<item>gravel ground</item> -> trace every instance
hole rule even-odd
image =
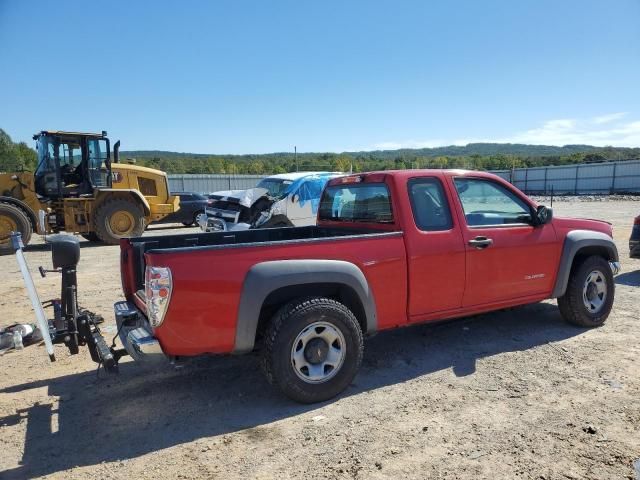
[[[634,461],[640,457],[640,388],[638,307],[640,298],[640,261],[628,259],[627,243],[633,217],[640,212],[638,202],[606,200],[602,202],[554,201],[555,214],[609,219],[612,223],[624,270],[617,278],[617,300],[607,326],[592,331],[565,325],[553,301],[432,326],[417,326],[377,335],[367,341],[363,367],[352,386],[336,400],[312,406],[294,404],[270,388],[260,373],[255,356],[200,359],[180,369],[147,370],[124,359],[119,376],[98,375],[86,351],[72,358],[61,345],[56,347],[57,363],[49,364],[41,346],[0,356],[0,478],[120,479],[141,478],[431,478],[634,479]],[[79,270],[80,304],[107,317],[107,328],[113,335],[112,304],[121,298],[118,247],[94,247],[84,242]],[[14,257],[0,257],[0,324],[32,320],[33,316]],[[42,299],[58,296],[59,276],[35,279]],[[50,263],[48,251],[36,245],[26,253],[32,271]],[[147,234],[174,232],[163,227]]]

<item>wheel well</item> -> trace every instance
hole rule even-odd
[[[575,255],[572,264],[572,270],[583,262],[587,258],[595,255],[600,256],[605,259],[609,261],[616,260],[612,256],[610,251],[606,248],[602,246],[587,246],[580,249]]]
[[[142,201],[134,194],[130,192],[125,191],[121,192],[106,192],[101,195],[97,197],[96,201],[95,210],[96,210],[109,201],[122,199],[123,200],[130,200],[141,207],[145,216],[148,215],[146,207]]]
[[[354,289],[348,285],[337,283],[313,283],[281,287],[271,292],[264,301],[261,308],[256,336],[256,345],[261,337],[268,323],[279,308],[293,300],[298,298],[313,297],[324,297],[333,299],[345,305],[355,316],[361,328],[363,333],[367,333],[367,320],[364,307],[358,295]]]

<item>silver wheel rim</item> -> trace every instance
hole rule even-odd
[[[319,321],[311,324],[303,329],[298,335],[293,343],[291,353],[291,364],[297,376],[306,383],[320,383],[328,381],[336,375],[344,362],[346,354],[346,342],[341,331],[328,322]]]
[[[597,314],[603,307],[607,298],[607,286],[606,279],[603,273],[598,270],[593,270],[587,277],[583,286],[583,303],[588,312],[592,314]]]

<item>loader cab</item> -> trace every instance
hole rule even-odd
[[[48,131],[43,131],[33,136],[36,141],[38,164],[35,174],[35,186],[36,192],[39,196],[52,199],[87,196],[92,196],[95,188],[110,188],[112,183],[111,172],[111,160],[110,143],[105,132],[99,133],[87,133]]]

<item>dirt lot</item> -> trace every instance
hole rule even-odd
[[[564,324],[553,301],[435,326],[420,326],[378,335],[367,341],[363,367],[354,384],[336,400],[313,406],[295,405],[268,386],[253,357],[203,359],[181,369],[145,370],[125,359],[119,376],[98,376],[87,352],[71,358],[61,346],[56,347],[57,364],[49,364],[41,346],[0,356],[0,479],[40,477],[73,479],[98,478],[464,478],[607,479],[634,478],[634,461],[640,457],[640,354],[638,311],[640,304],[640,261],[628,259],[627,241],[633,217],[640,212],[640,201],[565,202],[555,203],[555,214],[602,218],[612,221],[624,271],[617,278],[617,301],[606,327],[588,331]],[[112,336],[112,304],[121,298],[117,247],[85,246],[79,268],[80,303],[94,311],[104,313]],[[0,257],[0,324],[33,319],[14,257]],[[58,276],[35,280],[43,299],[58,296]],[[49,263],[49,252],[36,246],[26,254],[32,270]]]

